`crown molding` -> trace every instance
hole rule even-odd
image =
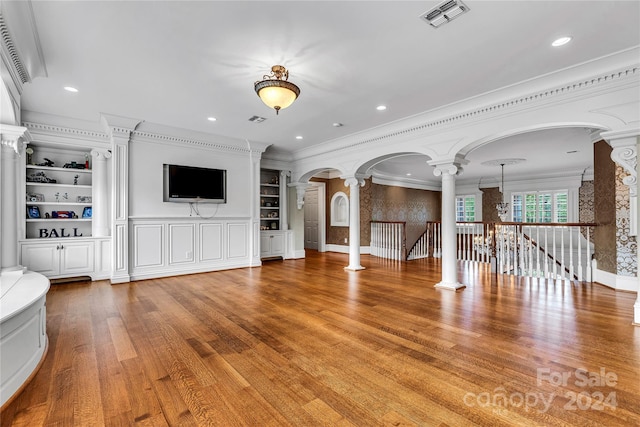
[[[51,144],[66,146],[76,146],[80,144],[87,146],[99,147],[109,143],[109,137],[106,133],[90,130],[86,130],[61,126],[34,122],[25,121],[21,124],[28,129],[32,137],[32,143],[44,142]]]
[[[18,49],[14,43],[2,14],[0,12],[0,35],[2,43],[2,48],[1,52],[3,57],[3,62],[7,65],[11,65],[7,67],[12,79],[21,92],[22,85],[31,81],[30,75],[25,67],[18,54]]]
[[[435,191],[441,191],[441,181],[435,179],[432,181],[425,181],[414,179],[400,177],[384,174],[374,171],[372,175],[372,183],[382,185],[424,190]]]
[[[257,151],[251,149],[249,146],[243,147],[195,139],[166,135],[158,134],[146,131],[140,131],[136,130],[132,132],[132,142],[140,142],[159,143],[173,146],[178,145],[194,148],[194,147],[208,150],[219,151],[225,151],[230,153],[245,154]]]
[[[321,146],[315,146],[302,149],[293,153],[293,157],[297,161],[305,160],[320,155],[338,153],[358,147],[365,150],[362,146],[385,142],[401,137],[416,137],[427,131],[454,126],[462,126],[480,120],[509,115],[527,109],[537,109],[545,107],[549,102],[558,102],[563,99],[587,96],[594,92],[609,89],[615,84],[629,84],[637,85],[640,74],[640,64],[635,63],[625,67],[572,81],[518,96],[509,98],[499,102],[489,103],[480,107],[453,114],[445,114],[439,118],[429,119],[435,115],[472,101],[477,103],[482,102],[483,97],[492,97],[500,93],[500,89],[495,91],[433,110],[405,119],[400,120],[390,125],[359,133],[340,139],[331,140]],[[394,130],[385,132],[391,125]],[[502,89],[511,91],[513,86]]]

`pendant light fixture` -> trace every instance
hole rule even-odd
[[[274,65],[271,69],[272,73],[269,75],[264,75],[263,80],[255,83],[254,88],[257,94],[266,105],[276,110],[277,115],[280,110],[288,107],[296,100],[300,93],[300,89],[294,84],[288,81],[289,73],[285,67],[280,65]]]
[[[502,201],[496,205],[497,212],[499,217],[502,221],[506,221],[507,216],[509,211],[509,203],[505,202],[504,176],[504,167],[505,163],[500,163],[501,169],[501,187]]]

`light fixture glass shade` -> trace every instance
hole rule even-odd
[[[278,115],[279,110],[288,107],[296,100],[300,93],[300,89],[294,84],[287,81],[288,77],[288,71],[282,66],[276,65],[272,67],[272,74],[263,76],[264,80],[256,82],[254,88],[257,94],[266,105],[275,109]]]
[[[496,207],[498,215],[501,221],[506,221],[509,213],[509,203],[503,201],[497,204]]]

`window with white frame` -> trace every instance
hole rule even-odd
[[[516,222],[535,223],[564,223],[568,222],[568,210],[569,206],[568,201],[568,190],[561,190],[559,191],[546,191],[524,192],[512,193],[511,201],[512,205],[512,220]]]
[[[475,195],[464,195],[460,196],[456,196],[456,222],[468,222],[475,221],[476,208],[475,203]]]

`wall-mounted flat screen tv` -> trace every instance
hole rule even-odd
[[[226,203],[226,170],[177,165],[163,164],[164,180],[164,196],[163,200],[166,202],[191,202],[214,203]]]

